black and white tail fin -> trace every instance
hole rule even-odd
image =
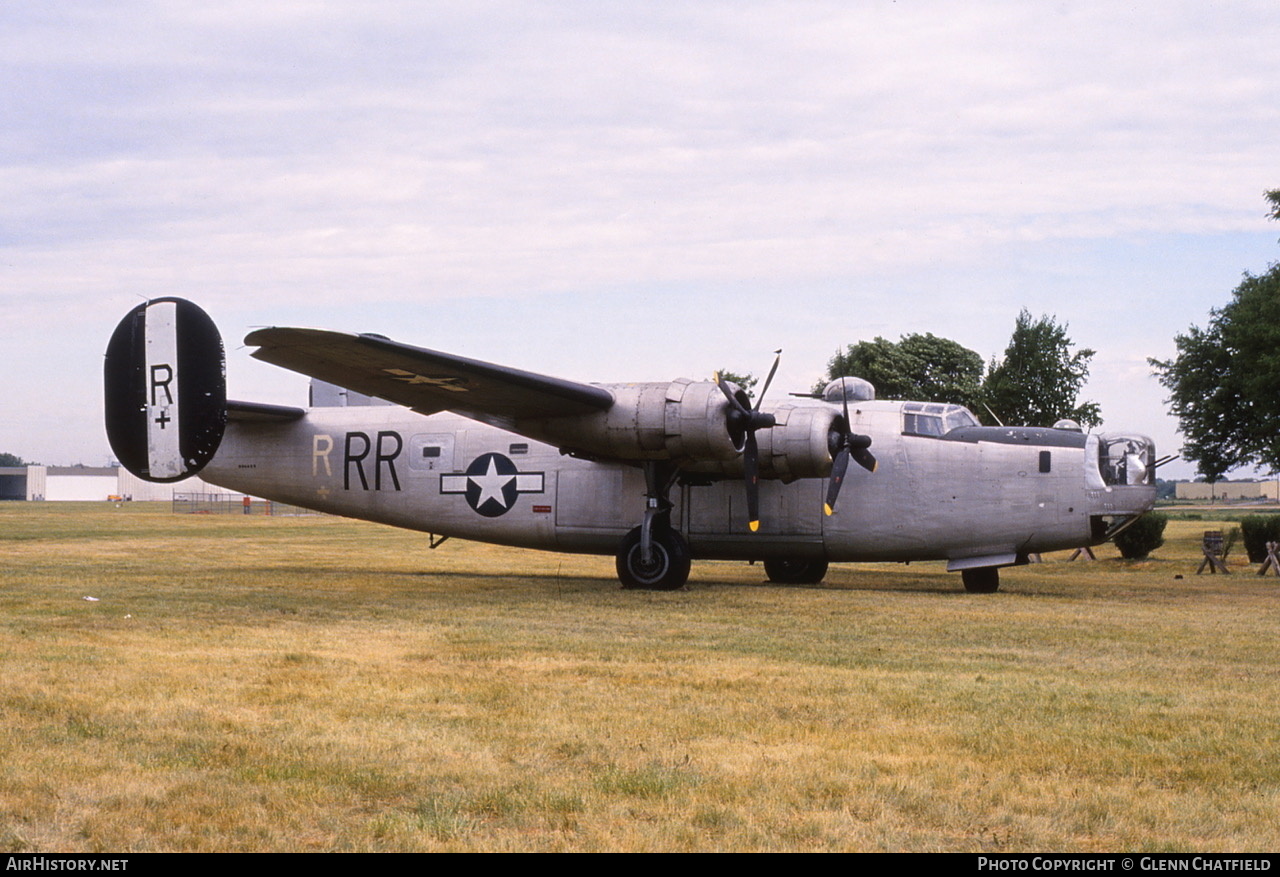
[[[221,338],[211,318],[194,303],[178,298],[160,298],[137,306],[119,323],[107,347],[104,370],[106,431],[113,451],[123,466],[142,479],[155,482],[171,482],[197,474],[215,456],[226,425],[225,357]]]

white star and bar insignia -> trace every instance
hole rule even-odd
[[[468,392],[463,378],[452,376],[439,376],[435,377],[419,375],[413,372],[397,368],[386,368],[382,370],[399,381],[414,385],[425,385],[448,391],[461,393]]]
[[[440,494],[464,494],[472,509],[485,517],[496,517],[506,513],[515,503],[520,494],[540,494],[545,492],[545,472],[520,472],[513,461],[499,453],[486,453],[475,459],[468,467],[465,474],[442,474],[440,481]]]

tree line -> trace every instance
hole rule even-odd
[[[1200,474],[1213,483],[1231,470],[1252,465],[1280,472],[1280,263],[1272,263],[1267,271],[1257,276],[1246,272],[1226,306],[1211,310],[1206,328],[1193,327],[1175,338],[1178,354],[1170,360],[1149,359],[1161,383],[1171,392],[1168,400],[1185,440],[1182,456],[1196,463]],[[1263,193],[1269,204],[1268,218],[1280,221],[1280,188]]]
[[[873,384],[878,398],[962,404],[987,424],[1048,426],[1067,418],[1087,428],[1102,424],[1101,412],[1097,403],[1077,399],[1088,378],[1088,364],[1096,352],[1090,349],[1075,349],[1065,326],[1046,314],[1035,320],[1025,308],[1019,314],[1003,357],[994,357],[987,366],[979,354],[954,341],[928,333],[903,335],[897,343],[880,337],[846,346],[829,360],[824,377],[811,389],[817,397],[829,382],[844,377],[859,377]],[[719,374],[751,393],[757,379],[750,373],[737,373],[722,369]]]
[[[880,337],[848,346],[830,359],[825,378],[813,389],[818,393],[827,382],[845,376],[858,376],[871,382],[880,398],[946,402],[964,405],[985,422],[1012,425],[1049,426],[1062,419],[1070,419],[1087,428],[1102,423],[1099,404],[1078,399],[1088,376],[1088,364],[1096,352],[1090,349],[1075,349],[1065,326],[1046,314],[1036,319],[1025,308],[1019,313],[1005,354],[986,365],[980,355],[954,341],[928,333],[903,335],[897,343]]]

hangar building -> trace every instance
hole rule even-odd
[[[139,501],[148,500],[170,501],[175,493],[227,493],[196,478],[168,484],[156,484],[142,481],[119,466],[103,467],[75,466],[68,467],[31,465],[16,467],[0,467],[0,500],[55,501],[104,501],[115,496]]]

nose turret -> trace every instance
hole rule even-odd
[[[1091,528],[1094,540],[1099,542],[1112,537],[1154,506],[1156,491],[1155,471],[1157,463],[1154,442],[1147,436],[1129,433],[1104,433],[1089,436],[1086,445],[1086,477],[1090,506]]]
[[[1156,459],[1154,442],[1144,435],[1105,433],[1099,436],[1097,462],[1101,479],[1107,486],[1149,486],[1154,488]]]

